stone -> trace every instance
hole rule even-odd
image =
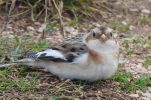
[[[28,26],[27,29],[29,31],[35,31],[34,27],[30,26]]]
[[[151,98],[151,93],[146,92],[146,93],[141,94],[145,97]]]
[[[99,91],[98,91],[99,94],[103,92]]]
[[[150,98],[145,97],[141,97],[140,100],[150,100]]]
[[[148,9],[143,9],[142,8],[141,13],[146,14],[150,14],[150,10]]]
[[[126,26],[129,24],[125,21],[122,21],[121,23]]]
[[[6,27],[9,29],[12,29],[12,25],[10,24],[9,23]]]
[[[151,93],[151,87],[148,87],[149,92]]]
[[[78,34],[78,30],[72,27],[64,27],[65,32],[69,33],[67,34],[77,35]]]
[[[35,25],[41,25],[41,23],[39,22],[34,22]]]
[[[131,30],[135,29],[135,26],[131,25],[129,26],[129,30]]]
[[[131,9],[128,11],[133,12],[139,12],[139,10],[137,9]]]
[[[138,98],[140,96],[137,94],[131,94],[128,96]]]
[[[45,30],[47,25],[45,23],[41,25],[41,26],[37,31],[40,33],[44,32],[42,31]]]

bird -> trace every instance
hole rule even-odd
[[[73,42],[75,43],[68,42],[49,48],[40,52],[36,52],[31,54],[29,54],[24,58],[15,62],[10,63],[6,64],[0,65],[0,68],[6,67],[18,64],[19,65],[25,65],[33,67],[39,67],[47,69],[49,72],[57,76],[61,79],[72,79],[85,80],[93,82],[94,81],[107,79],[111,77],[117,70],[118,69],[119,57],[119,44],[116,39],[113,35],[112,30],[108,27],[104,26],[100,26],[93,29],[92,29],[86,34],[82,37],[82,42]]]

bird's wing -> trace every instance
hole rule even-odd
[[[53,61],[56,62],[65,62],[70,63],[74,62],[74,60],[78,58],[83,54],[88,52],[88,50],[87,46],[82,43],[64,43],[58,46],[51,47],[51,48],[44,51],[39,52],[30,54],[27,56],[25,57],[30,58],[37,60]]]
[[[83,38],[86,33],[80,33],[82,34],[78,34],[68,38],[68,37],[64,39],[64,42],[67,43],[72,43],[70,42],[75,43],[83,43]]]

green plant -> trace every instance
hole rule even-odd
[[[137,78],[134,78],[132,74],[127,72],[120,72],[122,73],[118,73],[113,76],[112,79],[118,82],[119,82],[120,86],[119,88],[128,92],[139,90],[141,90],[146,87],[150,85],[151,85],[151,76],[149,75],[145,75],[141,77]]]
[[[74,19],[71,19],[68,23],[69,25],[73,25],[72,26],[77,24],[78,23],[78,19],[77,21],[74,17]]]
[[[132,77],[132,74],[128,72],[124,72],[122,73],[118,73],[113,76],[112,79],[117,81],[120,82],[126,83],[129,82]]]
[[[151,39],[147,39],[149,40],[146,40],[145,45],[147,47],[151,47]]]
[[[140,46],[144,46],[149,47],[151,46],[151,40],[146,38],[147,37],[136,36],[133,38],[133,42],[137,44],[136,45]],[[148,38],[149,38],[149,37],[148,36]]]
[[[50,22],[52,23],[48,23],[46,27],[46,30],[52,30],[56,27],[60,27],[59,26],[56,22]]]
[[[33,89],[38,88],[38,84],[36,78],[34,77],[33,76],[31,81],[30,81],[26,79],[23,79],[15,80],[15,84],[13,85],[15,85],[20,89],[23,91],[28,90],[29,90]]]
[[[147,17],[144,16],[140,17],[139,16],[137,23],[137,24],[146,25],[151,25],[151,17]]]
[[[126,56],[127,55],[128,56],[130,56],[136,53],[132,50],[127,50]]]
[[[33,42],[32,46],[33,44],[33,49],[31,50],[36,51],[40,51],[49,47],[50,47],[49,43],[47,41],[43,40],[35,42]]]
[[[147,66],[151,65],[151,57],[148,57],[147,59],[146,57],[143,63],[144,68],[145,67],[149,67]]]
[[[17,75],[18,76],[14,78],[16,78],[14,81],[12,74],[15,72],[13,72],[13,68],[11,66],[2,70],[0,70],[0,91],[8,91],[12,89],[17,89],[17,88],[23,91],[28,90],[39,88],[38,87],[37,77],[34,75],[31,76],[30,79],[18,78],[20,77],[19,72],[14,73]],[[11,75],[12,77],[10,77]]]
[[[57,100],[57,96],[53,95],[50,96],[51,100]]]
[[[150,75],[147,75],[143,76],[135,80],[134,82],[139,90],[139,87],[141,89],[149,85],[151,85],[151,76]]]
[[[141,46],[145,44],[145,40],[142,38],[138,36],[133,39],[134,43],[138,44],[137,45]]]
[[[115,31],[116,29],[121,31],[124,32],[128,32],[129,30],[129,25],[125,25],[120,21],[115,21],[112,23],[112,27]]]

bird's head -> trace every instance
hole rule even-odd
[[[118,46],[118,44],[113,36],[112,31],[112,29],[108,27],[102,26],[98,27],[97,27],[93,29],[85,36],[84,41],[84,42],[88,47],[93,49],[94,48],[100,48],[101,46],[101,48],[105,47],[109,48],[107,47],[113,47],[113,48]]]

